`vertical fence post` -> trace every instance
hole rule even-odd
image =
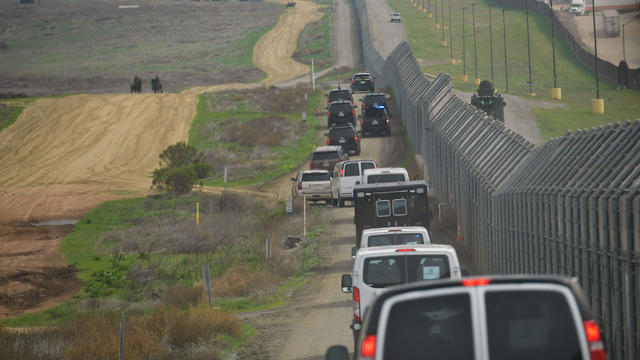
[[[306,196],[303,196],[303,237],[306,237]]]
[[[267,262],[267,264],[270,264],[271,254],[271,241],[270,237],[267,237],[266,240],[266,245],[265,254]]]
[[[119,344],[119,360],[123,360],[124,358],[124,327],[125,315],[123,310],[121,313],[120,325]]]
[[[208,263],[202,266],[203,272],[203,279],[205,290],[207,291],[208,295],[208,302],[210,306],[212,302],[211,288],[210,273],[210,268]]]

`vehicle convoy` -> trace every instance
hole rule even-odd
[[[610,37],[615,37],[619,36],[620,30],[620,16],[616,10],[603,10],[602,13],[603,24],[604,32]]]
[[[365,248],[383,246],[419,245],[431,244],[431,242],[427,229],[423,227],[415,226],[409,226],[405,227],[391,227],[367,229],[362,232],[360,243],[360,249]],[[352,249],[352,258],[354,258],[358,248],[354,247]]]
[[[311,155],[311,160],[309,165],[310,169],[322,169],[326,170],[331,171],[337,162],[349,159],[348,155],[341,146],[319,146]]]
[[[354,220],[356,227],[356,247],[359,248],[363,230],[374,228],[405,226],[421,226],[429,229],[429,222],[431,215],[428,202],[427,186],[424,181],[408,181],[404,182],[368,184],[362,184],[354,186]]]
[[[361,184],[389,183],[392,182],[401,182],[410,180],[407,170],[404,168],[375,168],[373,169],[368,169],[363,172],[362,180]]]
[[[460,279],[462,275],[457,255],[453,247],[448,245],[407,245],[405,246],[386,246],[367,248],[361,248],[356,254],[354,261],[352,275],[348,274],[342,275],[341,287],[343,292],[353,294],[353,315],[351,327],[354,335],[354,344],[362,324],[361,319],[376,296],[382,293],[384,289],[390,286],[425,280],[452,279]]]
[[[351,93],[362,92],[375,92],[375,82],[373,77],[370,73],[366,72],[360,72],[352,75],[351,84]]]
[[[383,133],[387,135],[391,135],[390,116],[387,108],[380,104],[379,106],[368,108],[363,111],[361,115],[361,130],[363,134],[369,135],[373,133]]]
[[[334,167],[331,182],[331,189],[333,205],[337,205],[343,207],[346,201],[353,201],[353,188],[358,184],[362,183],[362,173],[368,169],[374,169],[377,165],[374,160],[348,160],[337,163]]]
[[[469,278],[415,283],[388,288],[375,299],[363,319],[359,336],[356,342],[356,359],[390,360],[394,359],[413,360],[429,358],[470,360],[535,359],[565,360],[570,359],[607,359],[603,338],[583,293],[576,281],[566,277],[534,276],[492,276],[481,278]],[[349,360],[346,346],[333,346],[328,349],[326,360]]]
[[[356,155],[359,155],[361,151],[361,137],[354,127],[350,125],[344,125],[340,126],[335,126],[330,128],[329,132],[324,135],[327,136],[327,145],[337,145],[342,146],[343,150],[347,152],[352,152]]]
[[[351,93],[348,89],[343,89],[337,88],[339,89],[333,89],[329,91],[330,92],[326,94],[327,98],[327,105],[328,105],[332,102],[340,100],[349,101],[353,104],[353,97]]]
[[[355,106],[349,101],[342,100],[338,100],[330,103],[327,107],[327,129],[337,125],[348,125],[356,126],[356,121]]]
[[[299,172],[296,178],[291,178],[294,183],[292,190],[292,194],[294,198],[303,196],[307,198],[307,200],[314,202],[323,200],[328,204],[331,199],[331,180],[329,171],[325,170],[304,170]]]

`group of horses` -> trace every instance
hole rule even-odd
[[[135,76],[133,82],[130,86],[130,93],[141,93],[142,91],[142,81],[139,77]],[[156,93],[163,93],[162,86],[160,79],[156,76],[156,77],[151,79],[151,87],[153,92]]]

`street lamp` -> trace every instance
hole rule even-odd
[[[442,30],[442,38],[441,45],[444,47],[448,46],[447,45],[445,38],[445,28],[444,23],[445,25],[444,14],[444,10],[443,1],[445,0],[441,0],[441,4],[440,2],[441,8],[441,12]]]
[[[465,35],[465,13],[466,7],[462,7],[462,41],[463,47],[462,45],[463,69],[463,74],[462,81],[466,83],[468,79],[466,72],[466,56]]]
[[[528,8],[528,2],[525,2],[526,14],[527,39],[528,57],[528,61],[529,83],[529,95],[531,96],[535,96],[535,94],[532,89],[532,78],[531,61],[530,42],[530,38]]]
[[[550,0],[551,16],[551,28],[552,48],[553,70],[553,77],[554,83],[551,95],[552,99],[561,100],[561,88],[558,88],[557,83],[556,62],[555,49],[554,26],[554,19],[555,17],[553,9],[553,0]]]
[[[432,0],[427,0],[428,13],[427,17],[428,16],[430,19],[432,16],[430,8],[430,1]]]
[[[448,5],[449,29],[449,37],[450,57],[450,61],[449,59],[450,64],[455,64],[455,60],[453,57],[453,53],[452,32],[451,11],[451,0],[448,0]],[[624,27],[623,26],[623,31],[624,31]],[[624,36],[624,32],[623,33]]]
[[[597,38],[595,16],[595,11],[596,9],[595,0],[593,0],[592,9],[593,26],[594,44],[594,66],[596,85],[596,99],[592,99],[592,111],[595,113],[604,113],[604,100],[600,98],[599,89],[598,66],[597,43]]]
[[[507,55],[507,49],[506,34],[505,13],[508,9],[502,9],[503,29],[504,52],[504,56],[505,76],[505,92],[509,93],[508,92],[508,76]]]
[[[492,5],[493,4],[489,3],[489,23],[490,43],[490,60],[491,78],[491,82],[495,89],[494,76],[493,55],[492,38],[492,15],[491,8],[492,10]]]
[[[439,29],[440,27],[440,25],[438,21],[438,10],[437,6],[438,0],[434,0],[435,14],[435,22],[434,27],[435,29]]]
[[[475,16],[475,3],[472,3],[472,20],[474,39],[474,60],[475,76],[474,83],[477,87],[480,83],[480,80],[478,76],[477,59],[477,46],[476,37]]]

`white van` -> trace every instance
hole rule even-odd
[[[346,293],[352,293],[353,303],[353,313],[352,326],[355,341],[361,326],[361,320],[367,308],[374,298],[390,286],[426,280],[451,279],[460,279],[462,275],[456,251],[451,245],[406,245],[404,246],[386,246],[363,248],[357,251],[354,261],[352,276],[348,274],[342,275],[342,291]]]
[[[419,226],[408,226],[404,227],[388,227],[367,229],[362,232],[360,246],[362,248],[384,246],[419,245],[431,244],[430,238],[426,228]],[[352,247],[352,258],[354,258],[357,251],[357,247]]]
[[[363,172],[362,184],[388,183],[393,182],[397,182],[410,181],[409,176],[407,170],[404,168],[377,168],[375,169],[369,169]]]
[[[581,16],[585,15],[585,4],[584,0],[572,0],[569,9],[568,8],[569,13],[574,15]]]
[[[345,200],[352,201],[353,197],[353,189],[356,184],[362,182],[362,175],[365,170],[370,169],[375,169],[377,165],[374,160],[349,160],[337,163],[334,167],[331,182],[331,187],[332,201],[333,205],[343,207]]]

